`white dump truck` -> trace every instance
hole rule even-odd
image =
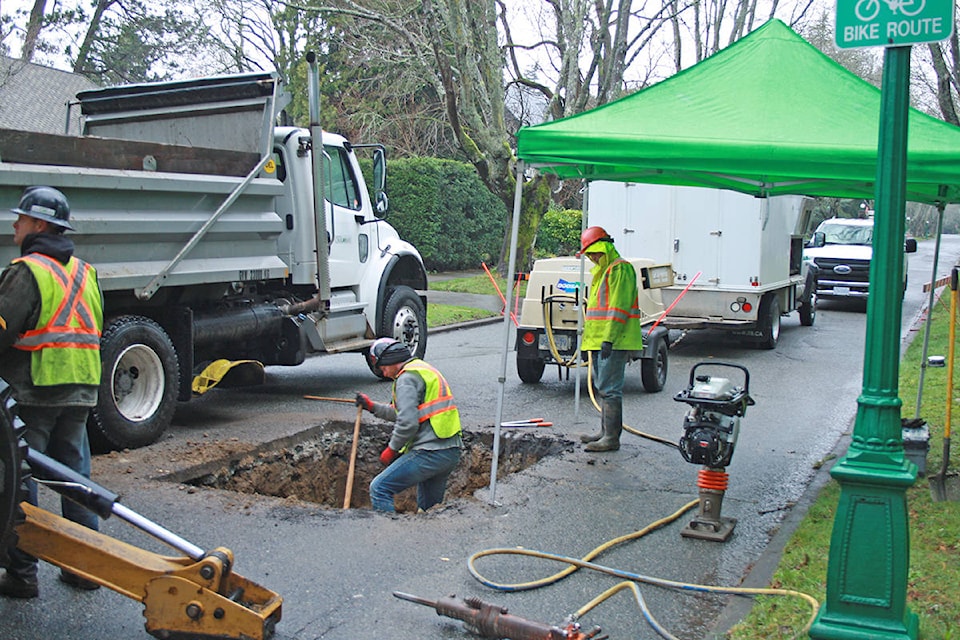
[[[672,329],[724,328],[762,348],[773,349],[779,340],[781,315],[797,310],[803,326],[813,325],[816,312],[815,272],[803,259],[803,232],[807,226],[814,201],[801,195],[761,198],[726,190],[674,186],[597,181],[590,183],[588,202],[588,224],[602,226],[611,234],[621,255],[626,258],[641,257],[673,265],[674,284],[661,290],[668,312],[662,324]]]
[[[275,125],[288,98],[277,73],[256,73],[173,82],[113,87],[78,94],[83,135],[62,136],[5,130],[0,133],[0,263],[6,264],[19,253],[12,240],[12,212],[25,186],[44,184],[60,189],[70,201],[76,255],[97,267],[105,304],[100,398],[89,423],[92,438],[111,447],[139,447],[155,441],[170,423],[177,404],[226,375],[248,382],[262,379],[263,365],[298,365],[310,354],[365,352],[374,338],[390,335],[406,343],[418,357],[426,350],[426,272],[419,252],[381,218],[386,209],[384,150],[369,144],[373,162],[373,195],[368,190],[352,144],[342,137],[321,131],[315,116],[310,129]],[[257,366],[251,368],[230,369],[236,361]],[[311,76],[311,94],[316,92],[315,70]],[[318,115],[318,97],[310,110]]]

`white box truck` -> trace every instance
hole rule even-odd
[[[178,400],[191,399],[197,375],[208,382],[234,362],[262,365],[297,365],[315,353],[365,352],[375,337],[392,336],[406,343],[419,358],[426,349],[426,273],[420,254],[381,218],[386,209],[383,148],[374,149],[374,184],[369,192],[354,152],[360,147],[313,124],[309,129],[275,125],[287,96],[276,73],[258,73],[116,87],[80,93],[78,99],[84,122],[84,136],[64,136],[0,130],[0,266],[19,255],[12,241],[12,212],[25,186],[42,184],[60,189],[70,201],[76,256],[96,266],[104,298],[105,326],[101,341],[103,371],[99,402],[90,419],[90,434],[102,446],[134,448],[154,442],[170,423]],[[314,160],[321,149],[325,158],[322,170]]]
[[[813,325],[816,310],[815,275],[803,262],[803,232],[809,218],[813,200],[800,196],[756,197],[726,190],[690,187],[596,181],[590,183],[588,199],[588,224],[602,226],[611,234],[620,253],[626,258],[642,257],[674,266],[674,284],[661,290],[667,314],[662,324],[673,329],[717,328],[730,330],[763,348],[774,349],[779,338],[781,315],[797,310],[803,326]]]

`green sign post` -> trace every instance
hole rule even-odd
[[[898,46],[945,40],[952,34],[954,26],[953,13],[954,0],[837,0],[835,42],[839,48],[852,48],[874,46]]]
[[[842,47],[890,45],[885,51],[879,127],[873,255],[871,263],[862,390],[851,443],[846,454],[830,472],[842,487],[829,550],[826,600],[809,632],[811,638],[822,640],[917,640],[919,633],[918,617],[906,605],[909,564],[909,518],[905,491],[916,481],[917,467],[904,455],[898,389],[900,320],[902,313],[902,280],[908,133],[910,60],[911,43],[937,41],[951,35],[953,27],[953,0],[838,0],[836,43]]]

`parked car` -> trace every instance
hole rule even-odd
[[[834,218],[823,221],[816,230],[811,240],[804,249],[803,260],[816,267],[816,295],[820,298],[855,298],[866,299],[869,295],[873,232],[874,221],[872,217],[861,219]],[[916,238],[906,238],[904,246],[905,254],[915,253],[917,249]],[[903,289],[907,287],[907,260],[905,255],[903,266]]]

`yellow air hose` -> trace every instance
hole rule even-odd
[[[685,513],[699,504],[699,499],[688,503],[669,516],[656,521],[637,531],[608,541],[597,547],[581,559],[522,548],[495,548],[473,554],[468,561],[468,568],[472,576],[482,584],[495,590],[509,592],[531,590],[555,583],[580,569],[585,568],[621,578],[625,580],[600,594],[570,616],[572,620],[578,620],[588,612],[620,591],[626,589],[631,589],[646,621],[660,636],[669,640],[679,640],[657,622],[647,607],[637,583],[643,583],[683,591],[738,595],[765,595],[797,597],[806,600],[811,607],[811,614],[802,630],[795,637],[805,637],[819,610],[819,602],[810,595],[795,590],[767,588],[725,587],[680,582],[638,574],[590,562],[605,551],[624,542],[637,539],[678,519]],[[484,577],[475,567],[477,559],[493,555],[518,555],[558,561],[570,565],[565,569],[545,578],[528,582],[509,584],[495,582]]]
[[[544,329],[546,333],[551,354],[558,365],[569,368],[580,367],[585,365],[578,357],[580,352],[578,348],[569,359],[565,359],[559,352],[555,339],[552,320],[552,310],[553,304],[562,302],[576,304],[577,300],[573,295],[559,294],[544,298],[543,305]],[[623,423],[623,429],[632,434],[676,448],[678,444],[656,435],[645,433]],[[588,352],[588,359],[586,363],[588,370],[588,386],[590,399],[595,409],[600,413],[601,409],[596,398],[592,381],[592,352]]]

